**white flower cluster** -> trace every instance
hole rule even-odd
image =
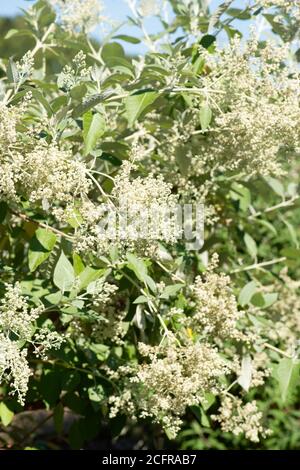
[[[22,296],[20,283],[16,283],[15,285],[7,284],[5,293],[3,297],[0,301],[0,382],[5,381],[10,384],[12,394],[17,394],[19,402],[23,405],[28,386],[28,382],[31,372],[27,360],[27,348],[22,346],[28,342],[34,345],[36,355],[41,355],[46,349],[58,349],[61,345],[64,339],[62,336],[55,332],[51,332],[48,328],[43,328],[37,331],[36,336],[34,323],[45,308],[42,306],[32,308],[28,303],[26,297]]]
[[[82,31],[86,33],[91,31],[101,22],[102,18],[101,13],[103,9],[102,1],[98,0],[48,0],[58,11],[59,19],[66,30],[71,33],[80,32]]]
[[[160,7],[158,0],[140,0],[139,2],[139,6],[138,10],[141,16],[145,17],[159,14],[161,5]]]
[[[171,435],[176,436],[182,422],[181,418],[184,414],[187,406],[195,405],[204,400],[206,392],[218,393],[223,389],[219,378],[231,372],[230,367],[220,355],[217,350],[209,344],[191,343],[183,347],[174,342],[169,337],[168,344],[154,347],[143,344],[139,344],[139,352],[149,360],[143,363],[125,367],[120,367],[114,374],[125,381],[124,394],[110,397],[111,411],[111,416],[115,416],[120,411],[142,418],[150,417],[153,421],[161,424]]]
[[[87,193],[90,187],[90,183],[86,175],[86,166],[78,160],[74,159],[72,153],[68,150],[62,150],[55,144],[48,144],[42,141],[36,142],[30,133],[19,138],[16,125],[20,122],[24,110],[22,106],[18,109],[0,104],[0,170],[1,174],[0,187],[0,195],[2,199],[18,202],[21,196],[25,197],[31,202],[41,202],[46,209],[55,200],[65,204],[71,202],[78,196]]]
[[[4,334],[0,332],[0,384],[5,381],[10,384],[12,394],[16,394],[20,403],[24,405],[24,398],[28,389],[28,383],[31,372],[27,360],[27,349],[20,349],[17,342],[11,340]]]
[[[43,305],[35,308],[30,308],[25,297],[21,295],[21,287],[19,283],[14,284],[16,285],[6,285],[6,291],[4,297],[0,301],[0,330],[5,334],[14,333],[20,340],[29,340],[33,334],[32,325],[42,312],[43,310]]]
[[[204,86],[210,89],[211,99],[210,105],[213,111],[213,120],[206,138],[200,146],[199,158],[218,165],[220,170],[234,170],[238,169],[251,173],[267,174],[272,173],[281,174],[281,164],[289,157],[300,151],[300,139],[299,126],[300,120],[299,93],[299,72],[290,65],[282,68],[283,61],[288,62],[288,50],[286,46],[278,47],[267,42],[265,47],[261,48],[258,41],[254,38],[250,40],[244,45],[239,38],[235,37],[229,46],[213,55],[207,54],[207,64],[211,70],[206,77],[202,78]]]
[[[74,66],[66,65],[61,72],[58,77],[58,84],[60,88],[64,88],[67,90],[69,90],[77,84],[82,82],[90,78],[91,72],[91,68],[87,67],[86,60],[86,56],[83,51],[79,51],[76,55],[72,61],[73,65]]]
[[[79,337],[85,342],[87,337],[98,343],[110,342],[118,344],[122,344],[122,339],[126,332],[124,320],[127,314],[127,302],[123,296],[117,292],[118,289],[116,285],[97,280],[89,284],[87,291],[88,299],[84,299],[89,310],[86,320],[82,319],[74,319],[71,323],[70,333],[75,337]]]
[[[242,332],[238,330],[237,323],[242,314],[238,309],[237,302],[230,285],[231,283],[230,277],[222,273],[219,274],[214,272],[218,259],[216,255],[212,258],[212,262],[205,273],[203,277],[199,276],[196,279],[192,289],[195,300],[195,312],[188,320],[187,324],[191,327],[193,331],[206,335],[211,335],[215,337],[239,339],[240,340],[245,338]]]
[[[285,350],[293,354],[300,344],[300,296],[299,298],[300,281],[292,279],[288,274],[286,267],[285,269],[281,271],[279,278],[272,286],[272,291],[278,292],[278,299],[266,312],[262,311],[261,314],[265,319],[271,322],[272,327],[262,327],[262,334],[268,337],[271,341],[276,343]]]
[[[219,410],[219,415],[213,415],[212,418],[213,419],[221,424],[221,429],[225,432],[231,432],[235,435],[244,434],[246,438],[253,442],[259,442],[259,436],[261,435],[265,437],[270,434],[270,430],[264,429],[262,423],[263,414],[258,410],[256,401],[249,402],[245,404],[238,398],[231,395],[230,396],[226,395],[222,400],[221,406]]]
[[[165,182],[161,176],[155,177],[151,176],[130,178],[131,165],[125,162],[120,173],[115,177],[113,190],[108,197],[109,203],[96,206],[90,201],[83,202],[80,213],[84,221],[77,230],[76,238],[77,250],[83,252],[91,250],[96,254],[107,253],[112,245],[118,246],[121,254],[124,249],[133,250],[154,255],[158,247],[158,241],[164,241],[168,243],[174,243],[179,236],[181,230],[177,228],[176,213],[176,207],[177,197],[171,193],[171,185]],[[107,221],[112,224],[104,227],[102,221]],[[108,208],[108,214],[104,215]]]

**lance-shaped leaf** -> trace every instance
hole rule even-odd
[[[129,126],[132,126],[135,121],[147,107],[154,103],[158,96],[158,92],[154,91],[141,91],[127,97],[125,101],[126,116],[128,120]]]
[[[295,389],[300,383],[300,378],[299,374],[300,368],[300,360],[293,358],[283,358],[279,363],[275,371],[275,376],[278,381],[282,399],[285,403]]]
[[[74,270],[72,265],[65,255],[63,251],[62,251],[59,259],[54,270],[53,281],[56,286],[63,292],[70,291],[73,285],[75,279]]]

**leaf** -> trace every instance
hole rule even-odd
[[[299,360],[292,358],[282,358],[275,370],[275,376],[278,381],[282,400],[286,402],[297,386],[300,382],[299,380],[300,362]]]
[[[160,294],[160,298],[164,299],[168,299],[173,296],[174,296],[182,289],[183,285],[181,284],[174,284],[165,287],[161,295]]]
[[[134,94],[127,97],[125,101],[126,116],[128,120],[129,126],[132,126],[135,121],[147,107],[154,103],[158,96],[159,96],[158,92],[154,91],[148,91],[144,92],[139,92]]]
[[[251,19],[251,15],[247,9],[245,10],[237,8],[230,8],[225,12],[230,16],[236,18],[240,20],[247,20]]]
[[[108,270],[102,269],[94,269],[88,266],[82,270],[79,275],[79,282],[78,289],[80,290],[84,289],[90,285],[92,283],[101,277],[103,277],[103,281],[108,274]]]
[[[14,416],[14,412],[9,409],[4,402],[1,402],[0,405],[0,418],[2,423],[5,427],[9,425],[11,422]]]
[[[19,73],[16,65],[12,58],[9,58],[9,60],[6,71],[9,82],[12,83],[17,84],[19,80]]]
[[[128,262],[129,260],[128,268],[132,270],[135,274],[137,278],[143,282],[154,292],[156,292],[156,285],[153,279],[149,276],[147,271],[147,267],[144,261],[136,257],[135,255],[128,253],[127,256]]]
[[[265,227],[269,230],[275,235],[279,234],[278,233],[275,227],[271,223],[267,221],[262,219],[254,218],[253,220],[254,222],[259,224]]]
[[[238,300],[238,301],[241,306],[244,306],[250,303],[252,297],[256,291],[257,287],[256,283],[255,281],[251,281],[244,286],[239,295]]]
[[[54,270],[53,281],[56,286],[63,292],[70,291],[73,285],[75,279],[74,270],[72,265],[65,255],[63,251],[62,251],[59,259],[56,265]]]
[[[103,59],[106,63],[109,63],[112,58],[123,58],[125,57],[125,53],[123,48],[119,43],[115,42],[111,42],[104,45],[101,52],[101,55]]]
[[[98,113],[92,115],[91,111],[85,113],[83,117],[83,134],[85,145],[85,155],[89,154],[94,148],[99,138],[104,134],[105,130],[105,120],[104,116]]]
[[[245,355],[242,359],[241,369],[241,373],[237,380],[238,382],[245,391],[248,391],[251,383],[252,377],[252,363],[251,356],[249,355]]]
[[[257,246],[255,240],[247,233],[245,233],[244,236],[244,241],[248,251],[250,255],[253,259],[256,259],[257,255]]]
[[[216,36],[208,34],[202,37],[200,41],[200,45],[206,49],[208,49],[216,40]]]
[[[92,405],[92,406],[96,412],[97,411],[100,409],[101,402],[102,403],[105,398],[105,393],[103,387],[100,385],[96,385],[94,386],[89,388],[88,391],[88,395]]]
[[[41,252],[37,251],[29,250],[28,255],[28,265],[31,272],[34,272],[43,262],[47,260],[50,255],[50,252]]]
[[[287,258],[298,260],[299,260],[300,256],[300,249],[292,248],[283,248],[285,249],[281,250],[280,254],[286,257]]]
[[[209,106],[207,104],[202,106],[201,106],[199,115],[200,117],[200,122],[202,130],[204,131],[208,128],[212,118],[212,112]]]
[[[299,244],[297,234],[295,229],[294,226],[281,215],[279,213],[279,216],[282,221],[286,226],[288,230],[292,243],[295,245],[296,249],[299,249]]]
[[[268,184],[273,190],[273,191],[283,199],[285,198],[285,192],[284,187],[280,181],[274,178],[270,177],[265,177],[265,179]]]
[[[239,206],[241,210],[245,212],[248,210],[249,206],[251,203],[251,194],[248,188],[238,183],[234,182],[231,187],[230,195],[233,200],[239,201]]]
[[[85,266],[82,260],[78,254],[77,253],[73,253],[73,264],[75,275],[77,276],[84,270]]]
[[[201,402],[202,408],[206,411],[215,403],[216,399],[215,395],[210,392],[206,392],[204,395],[204,399]]]
[[[63,429],[64,415],[64,407],[62,403],[60,401],[55,407],[53,413],[53,417],[55,429],[58,434],[60,434],[61,433]]]
[[[6,202],[2,201],[0,203],[0,223],[1,225],[4,221],[6,217],[8,210],[8,206]]]
[[[54,247],[56,243],[57,239],[57,236],[51,231],[46,229],[40,228],[38,228],[35,233],[35,235],[39,242],[46,250],[51,251]]]
[[[91,96],[85,100],[79,105],[74,108],[72,112],[72,116],[73,118],[77,118],[98,104],[106,100],[112,96],[113,96],[115,92],[113,90],[109,89],[104,91],[100,94],[96,94]]]
[[[38,228],[35,233],[34,237],[31,239],[28,254],[28,263],[30,271],[33,272],[50,256],[51,252],[55,245],[57,238],[55,234],[49,230],[41,228]]]
[[[219,21],[219,20],[222,15],[228,8],[233,1],[234,0],[228,0],[219,5],[219,6],[216,10],[211,16],[209,24],[208,29],[211,29],[215,27]]]
[[[135,37],[123,34],[119,34],[121,35],[113,36],[113,39],[117,39],[122,40],[129,43],[136,44],[140,43],[141,41],[141,40]]]
[[[278,297],[278,293],[266,293],[268,294],[263,294],[264,304],[263,308],[266,308],[270,306],[277,301]]]

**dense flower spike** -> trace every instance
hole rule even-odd
[[[180,348],[170,337],[166,346],[152,347],[143,344],[139,345],[140,353],[150,361],[131,367],[121,367],[116,373],[121,380],[125,380],[124,393],[120,396],[112,396],[109,401],[112,405],[111,416],[113,416],[119,411],[132,413],[136,416],[144,418],[151,417],[154,421],[163,425],[171,435],[175,436],[180,428],[181,418],[185,411],[186,407],[198,404],[205,399],[205,392],[219,393],[222,388],[219,378],[230,372],[230,368],[214,348],[207,344],[190,344]]]
[[[49,0],[52,5],[58,9],[59,18],[64,28],[69,32],[73,33],[77,31],[82,32],[80,31],[88,32],[94,29],[101,20],[102,18],[101,14],[103,7],[100,0],[73,0],[69,1],[59,0]]]

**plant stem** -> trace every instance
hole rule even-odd
[[[73,237],[69,235],[68,235],[61,231],[42,222],[37,221],[33,219],[25,214],[21,213],[17,211],[11,210],[11,213],[15,215],[21,219],[26,221],[31,222],[37,225],[42,228],[44,228],[51,231],[56,234],[67,239],[72,240],[73,240]]]
[[[282,258],[278,258],[271,260],[259,263],[255,263],[255,264],[244,267],[241,267],[234,270],[229,273],[231,274],[237,273],[239,272],[252,270],[262,268],[260,267],[268,266],[273,264],[280,263],[286,261],[286,257],[280,257]]]

